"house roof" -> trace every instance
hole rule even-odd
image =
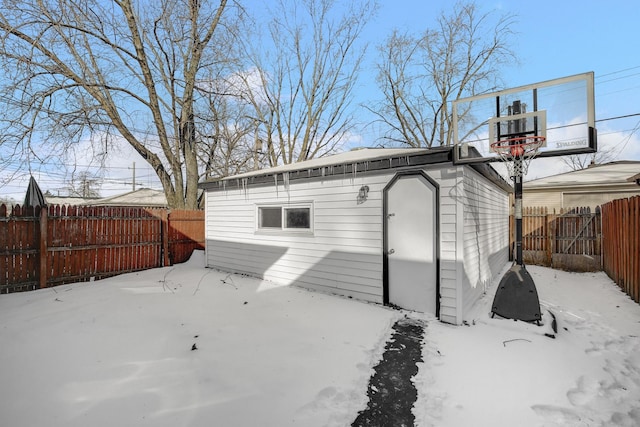
[[[630,182],[634,182],[639,183],[640,181],[640,173],[637,174],[628,178],[627,180]]]
[[[85,203],[85,204],[95,206],[132,206],[155,207],[167,207],[167,202],[164,191],[145,188],[140,189],[123,194],[96,200]]]
[[[584,169],[551,176],[530,181],[524,182],[524,188],[528,190],[535,189],[588,186],[604,186],[629,185],[630,178],[639,173],[640,173],[640,161],[617,161],[599,165],[594,165]]]
[[[350,174],[355,175],[361,173],[434,164],[452,163],[452,147],[437,147],[433,148],[363,148],[324,157],[274,167],[206,181],[199,184],[199,188],[210,189],[218,189],[225,188],[226,182],[234,181],[243,185],[252,184],[270,184],[277,183],[281,174],[283,180],[292,181],[300,179],[311,179],[320,177]],[[488,163],[477,163],[470,166],[508,192],[511,187]]]
[[[45,195],[45,198],[48,205],[84,205],[100,200],[99,198],[89,198],[77,197],[57,196]]]

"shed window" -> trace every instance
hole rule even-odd
[[[282,226],[282,215],[280,207],[260,207],[259,210],[259,228],[275,228],[280,229]]]
[[[312,204],[295,204],[297,205],[277,206],[258,206],[258,221],[257,225],[259,230],[311,231],[312,231]]]
[[[283,208],[285,215],[285,228],[310,229],[310,208]]]

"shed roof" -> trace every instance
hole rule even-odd
[[[418,154],[425,154],[433,150],[423,148],[361,148],[337,154],[274,167],[266,169],[248,172],[224,178],[223,180],[242,178],[278,173],[289,172],[319,168],[344,164],[351,164],[383,159],[394,157],[401,157],[412,156]]]
[[[524,182],[524,189],[536,189],[587,186],[600,186],[629,185],[630,178],[640,173],[640,161],[617,161],[599,165],[594,165],[584,169],[555,175],[530,181]]]
[[[199,187],[206,189],[218,189],[225,188],[224,184],[229,181],[242,182],[242,185],[249,184],[272,184],[277,181],[279,175],[290,181],[301,179],[312,179],[334,175],[355,174],[387,170],[397,168],[414,167],[435,164],[452,163],[452,147],[437,147],[432,149],[422,148],[363,148],[324,157],[309,160],[240,174],[222,178],[213,179],[200,183]],[[488,163],[477,163],[468,165],[508,192],[511,187]]]

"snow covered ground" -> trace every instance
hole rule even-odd
[[[476,315],[468,327],[455,327],[437,323],[429,325],[423,353],[424,362],[415,381],[419,391],[419,401],[414,410],[420,426],[640,426],[640,307],[627,296],[603,273],[570,273],[537,266],[528,266],[539,293],[544,325],[540,327],[526,323],[490,318],[489,313],[495,287],[476,305]],[[557,317],[558,333],[553,334],[550,311]],[[544,335],[555,334],[555,339]]]
[[[348,426],[366,406],[366,387],[374,365],[378,362],[394,321],[405,314],[385,307],[204,269],[202,253],[196,253],[188,263],[88,283],[67,285],[28,293],[0,295],[0,426],[28,426]],[[529,266],[542,300],[544,327],[488,317],[493,291],[480,301],[466,326],[449,326],[428,318],[422,364],[415,380],[419,394],[414,410],[418,426],[467,426],[640,425],[640,307],[628,298],[603,274],[575,274]],[[551,332],[549,309],[557,316],[559,328],[555,340],[544,335]]]

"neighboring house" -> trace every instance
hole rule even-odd
[[[205,189],[205,217],[206,263],[208,267],[260,277],[282,285],[293,285],[433,314],[446,323],[461,324],[469,309],[508,262],[508,224],[510,187],[488,164],[453,165],[450,148],[430,149],[362,149],[201,183],[200,187]]]
[[[73,205],[96,206],[119,206],[121,207],[128,206],[156,208],[167,208],[168,205],[165,194],[162,190],[158,190],[142,188],[137,190],[113,196],[102,198],[87,198],[73,197],[45,196],[49,205]],[[204,192],[198,189],[198,206],[202,208],[202,200]]]
[[[562,208],[585,207],[594,208],[615,199],[626,198],[640,195],[640,186],[635,178],[640,174],[640,161],[616,161],[600,165],[593,165],[584,169],[524,182],[523,187],[523,206],[528,207],[542,206],[558,211]]]
[[[167,205],[166,198],[163,191],[144,188],[113,196],[102,198],[93,198],[71,197],[45,195],[46,200],[48,205],[63,205],[86,206],[128,206],[165,208]]]
[[[63,206],[67,205],[85,205],[95,201],[99,200],[99,198],[85,198],[81,197],[61,196],[54,196],[45,194],[45,199],[48,205],[59,205]]]
[[[165,208],[168,206],[165,194],[162,190],[157,190],[145,188],[141,188],[130,192],[114,196],[94,200],[84,204],[94,206],[126,206],[149,207]]]

